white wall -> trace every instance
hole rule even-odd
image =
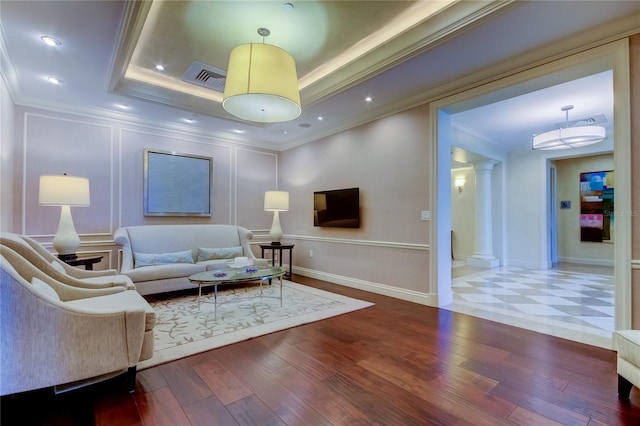
[[[451,192],[452,232],[452,241],[453,255],[456,260],[465,260],[473,255],[474,250],[475,232],[475,199],[476,195],[475,182],[475,175],[474,170],[470,167],[451,170]],[[458,177],[465,177],[465,185],[461,193],[459,192],[454,180]]]
[[[13,201],[14,173],[14,145],[13,145],[15,130],[14,124],[15,108],[12,98],[9,92],[4,78],[0,78],[0,195],[0,231],[11,231],[13,222],[13,211],[14,205]],[[0,74],[0,77],[4,77],[4,74]]]
[[[90,181],[91,207],[72,209],[73,220],[82,242],[79,253],[104,255],[99,268],[113,268],[119,266],[118,251],[111,235],[120,226],[145,224],[206,223],[238,224],[255,231],[258,241],[269,232],[272,216],[263,210],[263,191],[276,188],[278,154],[258,149],[251,149],[180,130],[163,128],[161,123],[154,127],[147,127],[124,121],[60,113],[18,106],[15,111],[15,133],[12,158],[15,169],[8,175],[13,181],[13,191],[3,188],[3,201],[6,192],[14,194],[14,219],[10,231],[32,236],[49,247],[59,222],[59,208],[38,205],[39,176],[43,174],[66,174],[88,177]],[[212,217],[144,217],[143,212],[143,150],[149,148],[213,158]],[[3,169],[3,179],[7,175]]]
[[[528,268],[545,269],[549,267],[547,259],[546,234],[547,227],[546,212],[546,201],[547,185],[545,160],[540,151],[531,151],[526,153],[520,152],[510,153],[508,160],[506,190],[508,203],[507,226],[507,261],[510,265]]]
[[[428,203],[431,185],[429,181],[430,148],[428,144],[428,106],[406,111],[281,153],[282,189],[290,191],[291,210],[280,216],[286,240],[295,244],[294,263],[299,273],[403,298],[418,299],[428,293],[429,271],[429,222],[420,221],[420,211],[433,209]],[[313,226],[313,191],[360,187],[361,215],[361,227],[357,229],[321,228]],[[313,257],[309,257],[309,250],[313,250]]]

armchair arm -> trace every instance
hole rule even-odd
[[[112,276],[117,275],[117,270],[113,269],[99,270],[87,270],[78,268],[70,265],[58,259],[53,260],[62,265],[66,273],[71,276],[75,278],[81,279],[98,277],[107,276]]]
[[[29,237],[23,235],[17,237],[27,243],[32,248],[34,252],[38,253],[42,258],[48,262],[54,262],[62,266],[66,274],[78,279],[98,277],[108,275],[116,275],[117,271],[113,269],[97,271],[85,270],[73,267],[60,260],[35,240]]]

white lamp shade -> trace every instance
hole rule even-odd
[[[45,175],[40,176],[39,191],[39,204],[43,205],[62,206],[62,205],[86,207],[90,205],[90,199],[89,180],[86,178],[61,175]]]
[[[454,185],[457,187],[463,187],[465,184],[466,180],[464,176],[457,176],[454,181]]]
[[[603,140],[606,136],[606,131],[604,127],[600,126],[580,126],[558,129],[540,134],[533,137],[533,149],[549,150],[558,149],[575,148],[589,145],[597,143]]]
[[[264,201],[264,211],[288,211],[289,207],[289,193],[285,191],[266,191]]]
[[[267,123],[288,121],[297,118],[301,112],[301,106],[295,62],[287,52],[279,47],[267,44],[255,44],[251,43],[238,46],[231,51],[222,105],[228,113],[244,120]]]

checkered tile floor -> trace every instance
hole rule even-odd
[[[452,284],[454,295],[453,303],[443,308],[532,330],[601,347],[611,348],[611,335],[614,329],[614,289],[613,276],[590,274],[558,270],[530,270],[511,267],[506,267],[479,272],[453,279]]]

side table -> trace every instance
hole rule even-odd
[[[279,266],[282,267],[282,263],[283,251],[289,251],[289,267],[284,276],[285,279],[291,280],[292,276],[292,271],[293,267],[292,260],[292,252],[295,245],[291,245],[277,244],[269,243],[271,244],[260,244],[261,251],[261,255],[264,259],[265,250],[271,251],[272,262],[272,266],[276,266],[275,263],[275,255],[278,251]]]
[[[100,262],[103,256],[90,256],[82,257],[78,257],[74,259],[64,260],[66,259],[59,259],[72,266],[83,266],[87,270],[93,270],[93,265]]]

